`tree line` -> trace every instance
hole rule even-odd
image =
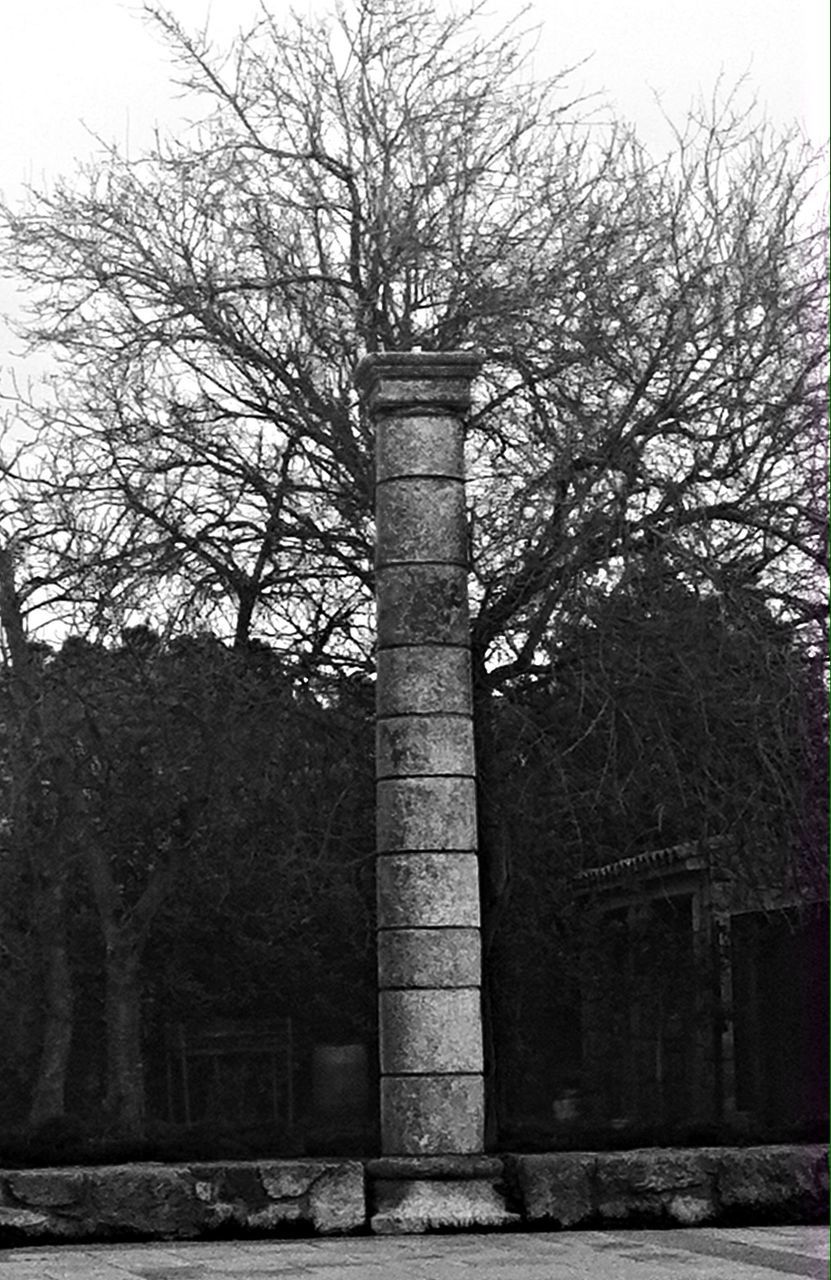
[[[2,1001],[7,1026],[17,1029],[4,1043],[7,1121],[28,1112],[30,1126],[81,1110],[104,1130],[137,1137],[146,1129],[147,1046],[160,1043],[168,1025],[223,1018],[263,1019],[286,1010],[320,1037],[373,1034],[374,943],[372,921],[373,794],[371,698],[363,685],[316,691],[289,684],[272,652],[262,645],[242,654],[209,637],[180,638],[165,646],[149,629],[133,628],[112,648],[71,636],[57,651],[29,648],[24,671],[7,666],[3,681],[5,827],[2,858],[4,955]]]
[[[4,824],[0,865],[4,959],[0,999],[9,1035],[1,1068],[11,1115],[26,1109],[32,1126],[65,1114],[99,1115],[105,1129],[135,1138],[145,1133],[147,1067],[160,1068],[159,1044],[167,1027],[238,1016],[256,1021],[286,1011],[308,1040],[375,1039],[373,687],[361,674],[300,685],[270,647],[255,643],[243,651],[206,634],[166,641],[138,626],[108,647],[70,636],[57,651],[30,644],[5,667],[2,687]],[[601,601],[557,647],[558,678],[519,680],[495,701],[495,750],[510,871],[490,927],[489,976],[493,1067],[519,1098],[547,1068],[551,991],[579,990],[584,960],[572,886],[578,871],[656,848],[730,835],[720,866],[761,902],[772,887],[809,900],[824,886],[825,694],[821,674],[758,603],[753,628],[718,600],[698,597],[656,568]]]

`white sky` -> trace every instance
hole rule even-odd
[[[604,91],[619,115],[637,122],[648,143],[659,147],[664,135],[653,96],[657,91],[669,116],[681,120],[691,99],[702,92],[709,96],[720,73],[729,85],[745,74],[748,96],[753,92],[773,122],[785,125],[797,119],[813,142],[823,144],[829,135],[829,6],[824,0],[541,0],[534,11],[545,27],[535,61],[540,72],[550,72],[592,55],[589,64],[576,75],[575,87]],[[154,123],[175,128],[187,109],[170,82],[164,47],[140,16],[140,5],[119,0],[0,0],[0,194],[16,203],[26,182],[38,186],[60,173],[71,174],[76,160],[96,149],[87,129],[137,154],[149,139]],[[207,18],[219,46],[258,12],[256,0],[168,0],[168,6],[187,27],[201,27]],[[492,0],[492,11],[510,16],[517,10],[512,0]],[[10,365],[10,340],[0,333],[0,367]],[[0,310],[14,309],[14,290],[2,287]],[[269,0],[277,15],[289,12],[287,0]],[[316,0],[305,0],[299,8],[316,8]]]

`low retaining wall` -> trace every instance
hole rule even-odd
[[[343,1234],[363,1228],[366,1218],[364,1169],[359,1161],[331,1160],[286,1160],[178,1165],[151,1164],[0,1171],[0,1241],[129,1238],[195,1238],[217,1234]]]
[[[521,1204],[524,1221],[530,1225],[568,1228],[621,1225],[692,1225],[720,1223],[809,1223],[827,1220],[829,1194],[828,1149],[819,1145],[734,1148],[652,1149],[598,1153],[562,1153],[505,1156],[505,1176],[509,1193]]]
[[[0,1243],[128,1238],[194,1238],[213,1235],[345,1234],[369,1230],[379,1191],[387,1197],[397,1176],[432,1188],[433,1199],[441,1200],[443,1176],[456,1192],[463,1176],[482,1182],[507,1203],[506,1220],[521,1228],[575,1228],[651,1224],[823,1222],[828,1214],[827,1147],[808,1145],[587,1153],[560,1153],[470,1158],[470,1169],[435,1169],[427,1159],[416,1170],[408,1159],[398,1171],[394,1161],[358,1161],[335,1159],[79,1167],[0,1171]],[[429,1230],[430,1220],[414,1221],[398,1230]]]

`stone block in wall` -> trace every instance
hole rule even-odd
[[[272,1207],[257,1165],[245,1162],[224,1164],[211,1164],[192,1166],[190,1170],[195,1180],[196,1192],[202,1206],[205,1221],[210,1229],[231,1224],[246,1226],[252,1218],[264,1229],[273,1224],[281,1213],[289,1221],[300,1217],[299,1201],[293,1198],[287,1213],[282,1202],[276,1214],[270,1211]]]
[[[717,1151],[717,1193],[722,1210],[731,1216],[749,1220],[808,1221],[823,1221],[828,1209],[827,1149],[819,1145],[784,1145],[726,1149]]]
[[[564,1153],[509,1155],[504,1158],[506,1181],[516,1201],[522,1205],[526,1220],[537,1225],[549,1223],[564,1227],[572,1227],[589,1222],[594,1215],[593,1182],[597,1157],[589,1153]]]
[[[211,1226],[238,1225],[246,1229],[277,1231],[285,1224],[304,1223],[320,1234],[346,1233],[361,1226],[365,1218],[365,1206],[363,1168],[360,1162],[344,1160],[328,1161],[324,1159],[214,1164],[193,1167]]]
[[[77,1204],[83,1200],[87,1183],[87,1172],[80,1168],[65,1168],[58,1169],[31,1169],[12,1172],[6,1175],[6,1185],[14,1199],[29,1206],[46,1207],[65,1207]]]
[[[147,1164],[143,1165],[103,1166],[85,1170],[84,1200],[76,1207],[82,1209],[83,1219],[89,1225],[93,1224],[105,1234],[127,1233],[151,1237],[176,1238],[189,1238],[197,1235],[204,1219],[204,1208],[197,1197],[194,1177],[186,1167]]]
[[[323,1170],[313,1181],[308,1191],[308,1217],[315,1231],[322,1235],[346,1234],[364,1227],[366,1214],[363,1165],[358,1161],[338,1162]]]
[[[626,1221],[642,1222],[668,1220],[688,1225],[711,1221],[716,1215],[715,1188],[716,1162],[710,1150],[641,1149],[630,1151],[598,1154],[595,1178],[595,1203],[598,1216],[605,1222]]]

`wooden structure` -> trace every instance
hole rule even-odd
[[[716,840],[653,851],[580,873],[572,887],[585,906],[587,930],[581,967],[582,1078],[581,1120],[600,1126],[727,1126],[734,1129],[808,1120],[827,1106],[827,1061],[822,1038],[827,1035],[827,903],[801,901],[781,888],[751,889],[732,873],[729,844]]]
[[[294,1064],[292,1021],[287,1017],[258,1022],[222,1020],[195,1027],[179,1023],[167,1030],[167,1090],[168,1118],[172,1120],[178,1116],[188,1125],[207,1119],[272,1124],[290,1132],[294,1124],[293,1074]]]

